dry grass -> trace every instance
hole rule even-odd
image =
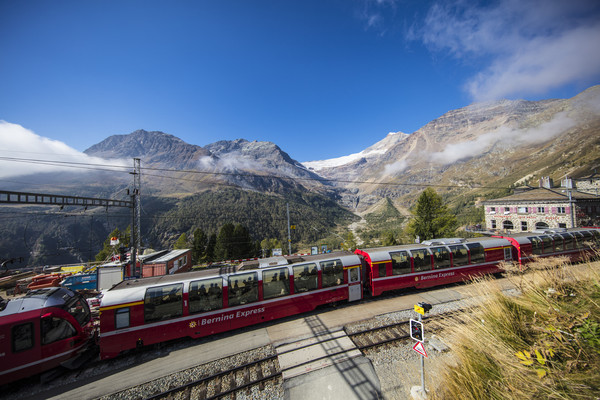
[[[433,399],[600,399],[600,264],[589,262],[574,266],[563,261],[545,260],[530,266],[527,274],[513,274],[510,279],[520,290],[521,296],[507,296],[499,287],[497,281],[482,278],[476,286],[481,295],[488,299],[480,308],[465,315],[467,324],[449,324],[440,337],[451,346],[456,364],[437,366],[430,376],[432,383],[428,387],[437,387],[429,395]]]

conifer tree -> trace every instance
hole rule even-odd
[[[407,230],[414,238],[418,237],[420,241],[451,236],[454,235],[457,225],[457,219],[449,210],[443,202],[442,197],[435,192],[433,188],[427,188],[421,194],[413,210],[414,214],[414,218],[409,223]]]

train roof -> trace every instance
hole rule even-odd
[[[288,264],[283,264],[279,263],[265,267],[259,268],[257,263],[255,268],[249,269],[247,265],[242,268],[242,264],[235,266],[229,266],[211,269],[196,271],[186,272],[178,274],[157,276],[137,279],[125,280],[112,287],[108,292],[128,288],[166,284],[173,282],[187,281],[218,276],[227,276],[237,273],[246,273],[252,271],[263,270],[267,270],[271,268],[280,268],[284,266],[292,266],[298,264],[334,259],[341,259],[346,264],[354,261],[358,264],[357,255],[347,251],[341,251],[332,253],[315,255],[297,256],[288,259]]]
[[[413,250],[428,248],[434,248],[442,246],[465,245],[478,243],[482,244],[485,248],[490,248],[510,245],[510,243],[507,239],[501,238],[481,237],[479,238],[470,238],[466,239],[456,238],[445,238],[428,240],[421,243],[383,247],[359,249],[357,251],[361,254],[368,254],[368,255],[372,262],[388,260],[390,259],[389,253],[398,251]]]
[[[242,269],[240,265],[232,267],[224,267],[206,270],[188,272],[177,274],[152,277],[128,280],[123,281],[114,286],[103,294],[101,307],[109,307],[113,305],[139,301],[144,298],[146,287],[165,285],[178,282],[187,282],[204,278],[219,277],[227,278],[230,275],[238,273],[245,273],[261,271],[268,271],[274,268],[279,268],[290,266],[300,265],[312,262],[337,259],[341,260],[344,265],[360,265],[360,260],[356,254],[347,251],[324,254],[303,256],[295,256],[289,259],[295,261],[285,265],[277,265],[266,268]]]
[[[495,237],[511,239],[515,240],[518,244],[528,243],[530,242],[529,238],[534,237],[552,236],[556,235],[567,234],[571,234],[587,232],[598,232],[598,228],[582,228],[558,229],[554,228],[556,229],[551,229],[532,231],[509,234],[504,235],[500,234],[493,237]]]
[[[0,307],[0,317],[9,315],[41,309],[45,307],[62,306],[76,295],[69,289],[60,287],[54,287],[52,288],[43,288],[29,291],[25,296],[9,300],[3,300]]]

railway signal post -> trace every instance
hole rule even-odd
[[[423,302],[421,302],[414,306],[414,310],[418,315],[418,320],[410,319],[410,332],[411,338],[417,341],[417,344],[412,348],[421,355],[421,386],[422,396],[426,396],[425,382],[424,365],[424,357],[428,357],[423,344],[425,340],[424,336],[424,332],[422,320],[422,316],[426,313],[430,311],[432,307],[431,305]]]

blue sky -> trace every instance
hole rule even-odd
[[[259,0],[132,1],[0,0],[0,156],[38,157],[43,152],[57,152],[61,142],[80,152],[111,135],[129,133],[137,129],[159,130],[201,146],[220,140],[244,139],[274,142],[298,161],[320,160],[356,153],[384,138],[389,131],[412,132],[448,111],[476,102],[504,98],[569,98],[600,81],[600,1],[575,0],[426,1],[422,0]]]

